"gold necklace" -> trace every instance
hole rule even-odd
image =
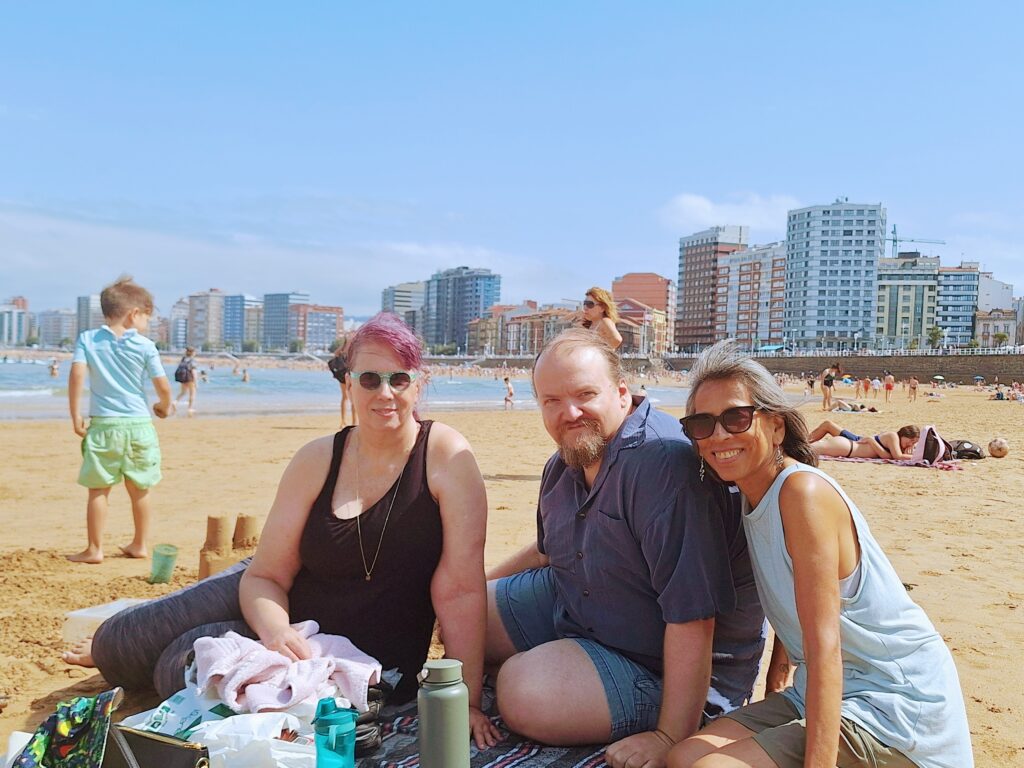
[[[356,516],[358,539],[362,564],[365,576],[365,581],[370,581],[378,558],[392,509],[396,499],[404,472],[405,464],[403,464],[402,469],[398,478],[392,498],[388,508],[379,541],[372,561],[368,568],[366,561],[361,532],[360,520],[362,512]],[[356,445],[356,488],[357,498],[361,498],[359,488],[360,484],[359,457],[359,446]]]

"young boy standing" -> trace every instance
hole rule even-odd
[[[147,543],[151,520],[149,489],[161,479],[161,457],[156,431],[151,419],[145,393],[145,378],[151,378],[160,401],[153,406],[153,413],[164,419],[172,412],[171,389],[154,342],[144,336],[153,312],[153,300],[150,293],[125,276],[101,291],[100,302],[106,324],[98,329],[82,331],[77,340],[68,384],[70,413],[75,433],[82,438],[83,462],[77,482],[88,489],[87,518],[88,547],[81,552],[67,557],[70,561],[97,564],[103,561],[102,539],[108,512],[108,498],[111,487],[123,479],[131,501],[135,532],[132,542],[120,550],[131,558],[148,557]],[[90,386],[89,425],[80,413],[80,398],[88,375]]]

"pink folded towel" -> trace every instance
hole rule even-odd
[[[252,712],[284,710],[300,703],[338,694],[348,699],[357,710],[367,711],[367,686],[379,682],[382,669],[378,661],[359,650],[346,637],[319,634],[319,625],[314,621],[304,621],[292,626],[309,642],[312,658],[294,662],[256,641],[230,631],[220,638],[199,638],[194,644],[198,687],[203,690],[212,685],[222,702],[237,712]]]

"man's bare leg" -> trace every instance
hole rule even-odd
[[[611,716],[603,684],[598,672],[586,651],[572,639],[560,639],[540,645],[510,658],[502,666],[497,679],[496,689],[498,710],[506,724],[514,731],[533,740],[553,746],[604,743],[611,739]]]

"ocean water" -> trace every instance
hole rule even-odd
[[[340,386],[327,371],[295,369],[250,369],[250,382],[244,383],[225,365],[208,372],[208,382],[199,384],[196,402],[197,415],[226,416],[319,413],[337,413],[340,401]],[[59,365],[59,376],[50,378],[48,365],[25,362],[0,364],[0,420],[23,419],[68,419],[67,386],[70,360]],[[484,377],[434,376],[424,386],[419,411],[424,414],[457,410],[502,410],[505,388],[502,378]],[[687,390],[677,387],[660,387],[650,386],[647,395],[656,406],[669,407],[684,406]],[[515,377],[512,381],[516,394],[515,409],[537,409],[529,379]],[[176,397],[181,386],[171,380],[172,390]],[[179,404],[179,415],[184,413],[186,402],[184,398]],[[150,386],[148,393],[151,403],[156,399]],[[170,376],[174,366],[164,362]],[[88,404],[83,402],[83,413],[88,413]]]

